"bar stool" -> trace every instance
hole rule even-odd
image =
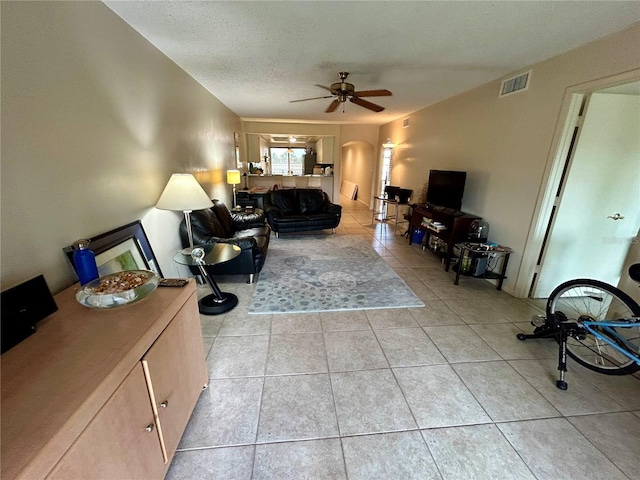
[[[295,177],[291,176],[283,176],[282,184],[282,188],[295,188],[296,186],[296,182]]]
[[[322,178],[320,177],[315,177],[311,176],[313,177],[308,177],[307,187],[310,188],[317,188],[321,189],[322,187]]]

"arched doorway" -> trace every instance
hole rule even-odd
[[[345,143],[342,147],[342,159],[341,182],[349,182],[357,185],[357,200],[369,206],[372,195],[372,187],[375,170],[375,151],[374,146],[367,142],[357,141],[352,141]]]

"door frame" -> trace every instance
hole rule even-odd
[[[566,159],[571,143],[574,128],[585,96],[592,92],[610,87],[633,82],[640,80],[640,69],[635,69],[630,71],[568,87],[565,92],[548,156],[535,208],[524,249],[521,263],[514,290],[514,295],[518,298],[528,298],[534,277],[541,263],[540,254],[543,245],[553,209],[556,204],[556,196],[561,180]]]

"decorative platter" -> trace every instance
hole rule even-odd
[[[157,287],[159,280],[158,275],[152,271],[142,270],[129,270],[106,275],[98,278],[82,286],[76,294],[76,298],[78,302],[86,307],[108,309],[122,306],[137,302],[144,298]]]

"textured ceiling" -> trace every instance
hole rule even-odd
[[[407,1],[288,1],[284,2],[246,1],[104,1],[110,8],[238,115],[246,119],[282,119],[348,123],[352,122],[382,124],[467,90],[622,29],[640,20],[640,2],[606,1],[498,1]],[[384,111],[375,113],[348,102],[332,113],[324,113],[332,99],[320,99],[296,103],[291,100],[322,96],[327,92],[314,84],[328,85],[338,80],[338,71],[350,71],[349,81],[359,90],[389,89],[394,96],[366,98],[384,107]]]

